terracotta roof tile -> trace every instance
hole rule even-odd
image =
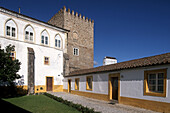
[[[118,70],[127,69],[141,67],[148,66],[157,65],[166,64],[170,64],[170,53],[166,53],[164,54],[154,56],[146,57],[138,59],[122,62],[114,64],[102,66],[94,68],[85,69],[74,71],[69,74],[69,76],[74,76],[93,73],[103,72],[110,71],[114,71]]]

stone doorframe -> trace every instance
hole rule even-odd
[[[34,76],[35,72],[34,74],[35,63],[34,65],[35,61],[35,54],[33,48],[29,48],[28,46],[27,50],[28,48],[28,94],[33,94],[35,92],[34,85],[34,80],[35,82],[34,78],[35,80],[35,74]]]

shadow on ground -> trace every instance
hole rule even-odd
[[[0,98],[1,112],[4,113],[32,113],[24,109],[12,104],[8,102],[3,100]]]

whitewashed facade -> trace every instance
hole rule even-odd
[[[114,69],[115,68],[119,67],[120,65],[124,66],[128,64],[130,62],[134,62],[135,65],[135,63],[133,60],[112,65],[113,69],[113,70],[105,71],[109,68],[103,68],[107,66],[104,66],[85,70],[81,70],[78,72],[74,72],[70,74],[70,76],[64,78],[64,82],[63,91],[68,92],[79,95],[106,101],[111,100],[117,100],[118,103],[131,105],[144,108],[162,112],[170,112],[170,107],[169,109],[170,103],[170,65],[165,62],[169,62],[170,54],[170,53],[167,53],[168,57],[160,56],[161,60],[166,64],[150,66],[142,66],[137,68],[121,69],[118,70]],[[91,77],[92,81],[91,89],[88,88],[89,83],[88,78]],[[164,77],[162,79],[158,77],[162,72]],[[150,60],[152,63],[154,56],[151,58],[145,58],[149,61],[149,59],[153,59],[151,60]],[[150,76],[156,76],[156,78],[150,78]],[[117,78],[116,82],[111,81]],[[134,64],[133,63],[128,65],[130,66]],[[155,59],[159,62],[158,58]],[[139,62],[140,58],[139,60],[135,61]],[[111,67],[110,65],[106,67]],[[154,90],[153,88],[154,85]]]
[[[65,30],[34,19],[13,12],[0,8],[0,42],[1,48],[4,48],[10,44],[14,45],[15,47],[15,57],[22,63],[20,71],[18,72],[22,77],[21,79],[16,81],[17,86],[18,85],[24,85],[26,88],[28,84],[28,47],[33,48],[35,55],[35,67],[34,72],[35,78],[34,82],[35,86],[35,92],[40,90],[41,89],[36,90],[37,86],[41,86],[43,87],[42,91],[46,91],[46,77],[53,77],[53,92],[57,86],[54,85],[60,85],[60,89],[63,84],[63,53],[65,49],[65,42],[67,34],[68,31]],[[48,61],[49,60],[48,64],[44,64],[45,57],[49,57]],[[60,43],[56,42],[56,36],[60,41]],[[44,40],[42,43],[42,36],[44,36]],[[47,36],[47,41],[46,39]]]

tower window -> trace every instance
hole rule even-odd
[[[74,48],[73,51],[73,55],[78,56],[79,54],[79,49],[78,48]]]

